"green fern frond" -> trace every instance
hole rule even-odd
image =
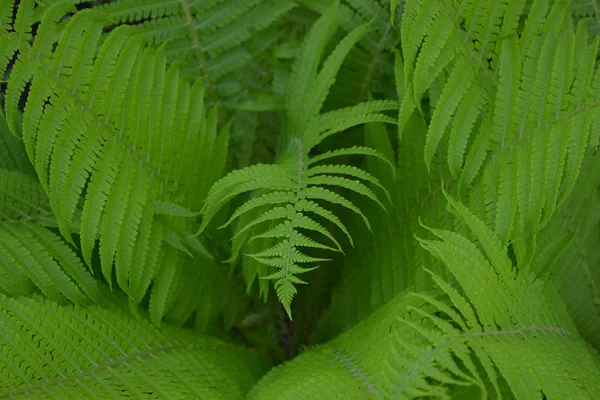
[[[391,198],[387,190],[377,178],[361,169],[353,166],[335,164],[333,165],[318,165],[311,168],[308,174],[310,176],[325,174],[336,174],[350,176],[364,180],[378,187],[383,191],[390,202],[391,202]]]
[[[21,133],[18,127],[21,114],[18,105],[20,98],[24,91],[26,84],[32,77],[34,72],[40,65],[41,61],[48,61],[51,52],[49,48],[52,44],[47,42],[54,39],[56,32],[56,26],[59,19],[63,14],[74,10],[74,6],[66,2],[58,2],[53,12],[45,13],[44,18],[46,22],[40,28],[44,34],[35,36],[31,45],[32,35],[32,26],[39,21],[35,18],[36,2],[32,0],[28,0],[21,3],[16,7],[14,0],[8,0],[7,5],[7,10],[16,8],[16,13],[14,21],[10,21],[5,28],[2,37],[4,42],[0,64],[0,75],[4,77],[11,61],[17,53],[19,55],[10,71],[10,78],[11,84],[7,86],[3,114],[12,133],[20,137]]]
[[[286,101],[287,130],[281,142],[282,152],[275,165],[256,165],[232,172],[213,185],[206,199],[200,232],[205,228],[220,209],[235,196],[247,192],[255,192],[254,196],[235,211],[224,226],[240,219],[234,239],[232,260],[236,258],[241,247],[248,242],[260,241],[249,255],[252,260],[278,270],[274,273],[258,274],[262,279],[275,279],[275,288],[287,313],[291,315],[291,302],[296,290],[293,284],[304,283],[295,276],[313,269],[300,267],[299,263],[322,261],[326,259],[306,255],[299,251],[300,247],[341,250],[341,245],[328,227],[313,219],[313,215],[336,226],[352,241],[349,230],[336,215],[313,200],[341,205],[361,215],[369,227],[366,217],[355,205],[343,196],[324,187],[331,186],[361,194],[383,207],[376,194],[360,180],[382,188],[378,180],[366,171],[346,165],[321,165],[317,163],[336,157],[351,155],[365,155],[380,158],[391,164],[384,155],[374,149],[362,146],[334,150],[318,155],[310,156],[311,150],[332,134],[369,121],[395,122],[379,112],[394,109],[396,103],[388,101],[369,101],[350,108],[319,114],[336,74],[349,51],[366,32],[367,25],[356,28],[341,41],[319,69],[320,59],[326,45],[334,31],[339,2],[335,2],[312,27],[302,53],[294,65]],[[322,244],[302,235],[299,230],[305,230],[326,238],[330,244]],[[258,272],[258,267],[248,272],[250,284]],[[258,230],[259,226],[265,225],[264,230]]]
[[[485,352],[496,365],[517,398],[527,396],[540,391],[551,397],[571,396],[575,393],[586,398],[593,398],[600,389],[594,385],[586,387],[571,385],[572,379],[588,382],[591,376],[599,373],[593,356],[584,342],[578,338],[578,334],[552,286],[536,280],[527,266],[523,266],[516,272],[499,238],[465,207],[449,197],[449,209],[464,219],[485,252],[489,263],[478,249],[464,237],[445,231],[433,230],[442,241],[422,241],[423,245],[444,261],[459,282],[466,296],[473,304],[480,326],[474,321],[470,322],[472,332],[466,340],[474,343],[469,345],[478,355]],[[547,357],[547,348],[561,348],[565,350],[555,352],[554,369],[522,371],[523,375],[517,373],[518,355],[530,353],[530,358]],[[528,373],[538,377],[537,387],[530,387],[526,382]],[[491,289],[495,295],[483,298],[480,293],[490,293]],[[574,365],[588,364],[583,370]],[[482,332],[478,334],[472,331],[482,328]],[[516,352],[512,356],[508,349],[512,349]]]
[[[442,138],[450,122],[450,117],[455,111],[458,105],[468,92],[475,77],[471,66],[464,59],[463,62],[457,62],[449,76],[446,84],[443,89],[431,119],[424,152],[426,164],[428,168]]]
[[[153,322],[158,323],[176,297],[185,253],[211,258],[199,240],[185,243],[194,224],[192,210],[201,204],[213,182],[220,176],[225,163],[229,132],[228,123],[219,131],[217,109],[205,110],[203,84],[199,81],[189,83],[181,78],[177,65],[168,67],[165,48],[154,50],[145,46],[143,37],[135,27],[120,26],[102,38],[107,16],[93,10],[78,11],[64,26],[58,22],[73,8],[67,3],[56,3],[47,9],[40,24],[39,33],[31,46],[22,45],[16,62],[9,75],[7,93],[13,93],[4,100],[7,117],[18,112],[20,96],[26,82],[33,76],[23,115],[22,127],[13,132],[21,132],[28,155],[47,194],[61,234],[70,243],[75,243],[72,234],[77,232],[84,261],[91,266],[93,250],[98,247],[101,270],[106,280],[112,285],[114,268],[117,284],[136,302],[141,302],[153,281],[151,306]],[[179,215],[167,222],[161,215],[165,213]],[[208,174],[201,174],[199,168],[209,170]]]
[[[593,245],[598,237],[600,214],[597,189],[600,179],[598,164],[600,159],[594,155],[594,150],[588,149],[583,162],[581,173],[573,190],[578,196],[571,196],[565,204],[558,209],[550,222],[537,236],[539,251],[530,264],[535,273],[552,281],[564,302],[581,335],[597,349],[600,348],[600,280],[600,271],[595,266],[600,258],[600,249]]]
[[[300,124],[305,121],[310,121],[310,116],[317,115],[320,111],[338,72],[345,58],[361,37],[367,33],[369,26],[365,24],[356,28],[343,38],[323,63],[317,74],[312,74],[306,77],[311,80],[316,80],[316,82],[305,83],[306,87],[306,91],[296,93],[292,91],[290,96],[300,96],[294,101],[298,101],[299,108],[296,108],[293,103],[288,107],[288,118],[294,116],[293,127],[296,123]],[[299,59],[298,64],[304,64],[304,57],[313,59],[309,64],[313,62],[319,63],[320,59],[309,53],[305,53]],[[318,22],[330,23],[334,22],[325,18]],[[328,41],[329,37],[323,37],[324,45]],[[309,34],[307,40],[311,40],[312,35]],[[304,125],[298,125],[303,127],[301,132],[305,130]],[[293,113],[289,112],[294,109]],[[309,142],[307,145],[313,144]]]
[[[85,398],[96,399],[125,396],[129,398],[141,398],[183,396],[195,398],[242,399],[265,368],[266,363],[254,353],[186,330],[165,325],[160,331],[146,321],[145,316],[129,314],[119,307],[121,297],[111,295],[103,307],[93,306],[82,308],[75,306],[62,306],[39,297],[10,299],[0,294],[0,326],[3,333],[0,346],[2,379],[0,383],[0,396],[14,398]]]
[[[398,108],[397,102],[388,100],[375,100],[361,103],[354,106],[328,112],[320,115],[315,121],[313,126],[309,130],[314,132],[315,135],[323,133],[327,131],[333,131],[337,132],[366,122],[351,122],[360,118],[377,117],[383,119],[387,116],[380,114],[375,114],[382,111],[395,110]],[[340,126],[347,127],[343,129],[336,128]],[[367,121],[370,122],[377,122],[375,121]]]
[[[350,148],[345,148],[333,150],[328,151],[322,154],[312,157],[309,161],[310,164],[312,164],[326,160],[331,158],[352,155],[358,155],[375,157],[387,162],[390,167],[392,171],[394,170],[393,163],[388,159],[380,152],[372,148],[367,147],[363,146],[354,146]]]
[[[320,141],[334,134],[362,124],[377,122],[382,122],[390,124],[394,124],[397,122],[390,117],[379,113],[358,114],[357,112],[360,105],[352,107],[348,110],[348,114],[353,114],[352,116],[336,121],[328,121],[333,126],[329,127],[327,124],[323,124],[320,120],[316,123],[317,127],[314,132],[315,138]],[[316,136],[319,132],[320,136]]]
[[[585,26],[581,22],[574,33],[568,7],[560,2],[551,5],[547,0],[535,0],[524,24],[517,23],[525,11],[524,1],[514,2],[499,1],[477,7],[467,1],[450,5],[442,2],[406,2],[401,30],[403,59],[398,61],[403,70],[397,81],[402,87],[397,90],[403,97],[399,115],[400,134],[415,109],[419,109],[426,90],[430,91],[432,110],[424,150],[425,162],[431,163],[440,146],[447,146],[447,162],[452,176],[460,181],[461,190],[468,191],[477,178],[484,183],[483,193],[497,205],[494,215],[486,216],[486,222],[492,223],[505,244],[511,240],[530,240],[551,218],[555,211],[569,196],[577,179],[585,149],[594,131],[594,111],[598,105],[592,74],[596,64],[597,42],[589,43]],[[442,87],[438,95],[433,93],[434,87]]]

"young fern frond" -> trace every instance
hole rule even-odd
[[[282,135],[281,154],[274,165],[255,165],[231,173],[214,184],[207,196],[203,211],[203,220],[200,232],[206,227],[222,206],[235,196],[247,192],[256,192],[255,196],[239,207],[225,224],[225,227],[237,219],[241,219],[234,239],[233,260],[243,244],[258,239],[271,239],[265,249],[247,254],[257,262],[278,270],[274,273],[261,274],[260,278],[274,280],[277,294],[288,314],[291,315],[291,303],[296,291],[295,285],[305,283],[296,276],[315,268],[303,267],[299,264],[326,260],[303,254],[301,247],[342,250],[339,242],[326,226],[316,220],[315,216],[336,226],[352,241],[348,229],[341,220],[320,203],[326,203],[343,206],[355,212],[367,221],[362,212],[351,201],[326,187],[341,188],[365,196],[383,207],[376,193],[360,181],[382,187],[378,180],[366,171],[347,165],[323,165],[319,162],[345,155],[366,155],[388,160],[376,150],[362,146],[339,149],[313,157],[310,152],[326,138],[333,134],[363,123],[374,121],[391,123],[396,122],[380,112],[396,108],[391,101],[371,101],[341,110],[320,114],[320,110],[335,79],[336,74],[349,51],[366,32],[368,27],[360,26],[348,34],[338,45],[319,68],[321,56],[335,29],[335,18],[339,5],[337,0],[314,25],[309,34],[302,52],[293,67],[286,99],[286,132]],[[304,236],[300,231],[308,231],[327,240],[326,244]],[[269,227],[262,231],[257,228],[265,224]]]
[[[118,286],[128,294],[134,303],[140,303],[153,282],[150,306],[153,322],[158,323],[177,299],[177,289],[194,279],[185,279],[181,273],[187,254],[211,258],[200,241],[189,233],[194,224],[190,210],[199,208],[210,186],[220,175],[225,163],[229,132],[228,124],[219,133],[216,109],[205,110],[203,84],[199,79],[191,84],[181,78],[177,65],[168,66],[164,47],[157,50],[145,47],[143,36],[132,26],[120,26],[103,38],[103,29],[107,16],[94,10],[79,11],[65,24],[59,22],[74,8],[69,2],[59,2],[45,9],[38,31],[32,45],[20,43],[17,59],[9,75],[4,109],[13,133],[22,136],[28,156],[47,195],[61,235],[74,245],[73,233],[77,233],[84,261],[91,266],[94,249],[98,247],[101,270],[109,285],[113,284],[113,265]],[[26,84],[31,84],[20,123],[19,102]],[[26,14],[30,1],[19,5],[18,13]],[[20,28],[17,19],[12,27],[18,35]]]
[[[241,206],[225,224],[229,224],[248,213],[269,206],[274,207],[263,212],[247,223],[238,227],[236,237],[260,224],[271,221],[285,220],[266,232],[253,234],[247,239],[269,236],[283,239],[274,247],[277,251],[261,252],[248,255],[260,262],[279,269],[277,273],[262,277],[266,279],[275,279],[278,294],[288,312],[295,289],[292,285],[304,282],[293,276],[310,270],[297,265],[301,262],[313,262],[318,260],[312,258],[308,259],[299,252],[299,247],[318,247],[341,251],[341,246],[327,228],[315,220],[313,215],[319,216],[338,226],[349,237],[348,229],[334,214],[314,201],[318,200],[336,204],[346,204],[352,209],[362,215],[360,211],[347,200],[322,186],[331,185],[345,188],[364,195],[378,202],[376,195],[364,185],[358,181],[331,175],[333,173],[359,175],[367,180],[376,181],[373,177],[364,171],[357,172],[348,166],[340,169],[332,168],[312,171],[307,162],[310,158],[303,152],[299,141],[294,141],[295,146],[290,150],[296,152],[298,160],[295,165],[289,162],[270,166],[253,166],[241,171],[234,171],[215,184],[208,195],[204,213],[203,228],[220,208],[235,195],[248,191],[261,189],[270,191],[250,200]],[[329,240],[330,245],[325,245],[307,238],[299,233],[299,229],[312,231],[323,236]],[[275,206],[283,203],[287,206]],[[321,189],[316,192],[310,189]]]

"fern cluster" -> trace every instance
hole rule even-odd
[[[0,398],[384,399],[600,399],[600,155],[600,66],[598,60],[600,14],[595,4],[574,0],[268,0],[63,0],[54,2],[1,0],[0,6]]]

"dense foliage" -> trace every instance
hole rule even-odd
[[[68,0],[58,1],[0,0],[0,398],[389,399],[441,398],[464,399],[600,399],[600,111],[599,14],[596,2],[574,0]]]

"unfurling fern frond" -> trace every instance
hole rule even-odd
[[[79,11],[65,23],[60,21],[75,8],[68,2],[59,2],[46,9],[33,44],[18,39],[12,51],[18,51],[16,62],[10,71],[4,108],[12,131],[23,138],[28,155],[47,194],[60,231],[67,241],[74,244],[73,233],[79,234],[79,242],[85,263],[92,265],[92,255],[98,241],[100,265],[104,276],[112,286],[114,269],[118,286],[128,294],[134,303],[140,303],[153,282],[150,306],[153,322],[157,323],[167,314],[185,285],[195,280],[181,273],[201,275],[201,269],[184,267],[192,262],[185,254],[208,257],[201,241],[189,233],[194,223],[187,217],[194,213],[180,211],[199,207],[212,183],[218,178],[223,167],[228,141],[228,124],[218,133],[216,109],[206,111],[203,98],[203,84],[199,80],[191,84],[182,78],[176,65],[168,66],[164,47],[156,50],[144,46],[144,37],[132,26],[122,26],[103,36],[107,15],[91,10]],[[25,0],[19,5],[17,19],[6,37],[18,36],[29,29],[20,25],[34,2]],[[19,103],[27,84],[28,92],[21,123]]]
[[[62,306],[41,297],[10,299],[0,294],[0,374],[0,398],[87,399],[123,398],[138,399],[161,398],[243,399],[253,384],[266,369],[267,363],[255,353],[185,329],[164,325],[160,330],[148,323],[144,315],[132,315],[119,306],[127,301],[121,297],[110,294],[103,307],[93,306],[83,308],[76,306]]]
[[[37,289],[50,299],[57,301],[69,300],[81,304],[90,299],[99,300],[99,294],[96,282],[84,267],[82,262],[70,246],[50,229],[56,224],[50,209],[48,198],[39,183],[29,176],[19,172],[0,169],[0,291],[8,296],[27,295]]]
[[[316,217],[338,227],[352,241],[345,225],[336,215],[321,204],[327,203],[341,206],[358,214],[368,223],[362,212],[350,201],[330,188],[342,188],[362,195],[380,204],[379,196],[364,183],[370,183],[381,189],[379,181],[366,171],[347,165],[325,165],[320,163],[341,156],[364,155],[388,160],[381,153],[371,148],[360,146],[339,149],[314,156],[310,152],[325,139],[336,133],[361,124],[375,121],[392,123],[396,121],[381,112],[397,108],[394,101],[370,101],[352,107],[320,114],[321,109],[345,56],[368,29],[367,25],[360,26],[348,34],[337,46],[319,68],[324,49],[335,30],[335,19],[339,4],[337,0],[312,27],[303,49],[292,70],[285,102],[286,116],[286,131],[282,134],[277,162],[272,165],[257,165],[233,172],[214,184],[206,199],[201,230],[205,228],[220,208],[232,198],[242,193],[253,192],[254,196],[238,209],[226,224],[240,218],[234,244],[233,259],[243,244],[259,239],[263,241],[257,251],[247,254],[260,264],[276,269],[275,273],[250,272],[247,276],[251,283],[257,273],[264,279],[274,279],[277,293],[287,312],[291,314],[290,306],[296,290],[294,285],[305,283],[296,276],[314,268],[303,265],[326,260],[305,254],[300,248],[308,248],[341,251],[340,241]],[[258,225],[268,223],[267,230],[258,230]],[[313,239],[312,234],[320,235],[326,242]]]
[[[251,391],[249,398],[255,400],[273,398],[285,399],[338,397],[342,398],[407,399],[422,398],[474,398],[489,399],[512,398],[571,398],[594,399],[600,395],[598,356],[579,335],[553,285],[536,277],[532,269],[522,264],[516,269],[500,239],[462,204],[449,197],[449,209],[460,218],[472,233],[473,240],[455,232],[430,228],[438,240],[421,240],[421,244],[444,263],[459,284],[459,289],[435,274],[431,273],[439,289],[431,292],[401,294],[358,325],[334,340],[304,353],[291,362],[268,373]],[[299,375],[310,370],[300,380]]]

